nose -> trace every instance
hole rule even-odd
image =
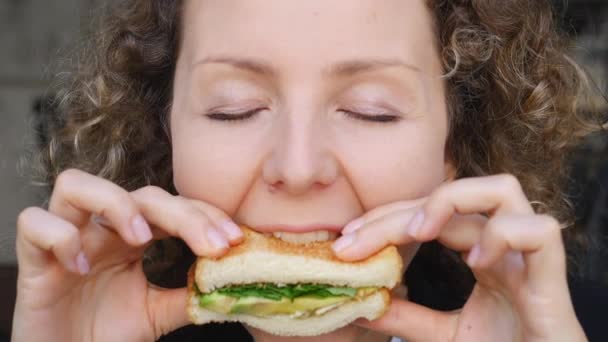
[[[291,195],[303,195],[313,190],[326,188],[334,182],[338,175],[338,164],[328,145],[326,135],[321,124],[313,121],[300,118],[287,118],[279,125],[271,153],[264,163],[263,176],[271,191],[287,193]]]

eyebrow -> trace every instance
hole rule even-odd
[[[339,76],[343,77],[390,67],[398,67],[419,73],[421,70],[416,66],[398,59],[357,59],[342,61],[332,65],[326,68],[323,73],[328,76]],[[193,67],[209,64],[226,64],[239,69],[265,76],[275,76],[279,73],[271,64],[260,60],[225,56],[218,56],[214,57],[207,57],[197,62],[193,63]]]

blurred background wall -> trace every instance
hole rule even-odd
[[[50,79],[47,70],[50,61],[54,59],[59,49],[76,38],[80,30],[80,12],[83,8],[84,1],[76,0],[49,0],[45,1],[27,0],[0,0],[0,240],[0,342],[8,341],[15,290],[16,260],[14,248],[16,219],[18,212],[24,207],[40,203],[39,192],[33,187],[29,186],[28,180],[20,175],[18,164],[25,151],[33,148],[35,142],[32,128],[35,119],[33,107],[39,97],[44,94]]]
[[[50,65],[75,41],[86,26],[86,20],[96,0],[0,0],[0,334],[0,342],[8,341],[15,290],[16,262],[14,247],[16,219],[19,211],[28,206],[42,204],[42,194],[40,189],[30,185],[28,179],[22,175],[19,165],[27,151],[35,148],[36,110],[45,94],[52,76]],[[572,36],[578,47],[576,57],[587,69],[604,94],[608,93],[608,0],[555,0],[558,14],[564,18],[565,27]],[[575,184],[573,188],[573,196],[577,205],[580,223],[586,225],[599,236],[603,234],[600,229],[608,229],[608,152],[606,138],[599,137],[589,140],[573,160]],[[589,251],[589,262],[585,266],[591,279],[607,276],[606,267],[608,255],[600,251]],[[580,302],[592,304],[598,298],[586,296],[589,285],[576,283],[575,288],[581,288]],[[603,106],[607,102],[598,95],[597,103]],[[606,291],[598,291],[603,298],[606,304]],[[582,315],[591,315],[590,311],[583,311]]]
[[[65,46],[78,35],[80,22],[80,11],[83,1],[73,0],[28,1],[23,0],[0,0],[0,114],[2,120],[0,126],[0,263],[15,263],[13,247],[15,220],[20,207],[35,203],[36,197],[35,189],[28,186],[27,180],[20,177],[17,169],[19,160],[25,149],[33,148],[34,141],[32,131],[34,119],[33,106],[37,99],[44,94],[50,78],[46,69],[61,47]]]

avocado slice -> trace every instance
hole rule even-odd
[[[291,299],[287,297],[277,298],[268,298],[250,295],[250,296],[237,297],[217,291],[205,294],[199,294],[199,305],[209,310],[225,314],[247,314],[260,317],[267,317],[275,315],[294,315],[294,318],[302,318],[314,315],[321,315],[330,310],[351,300],[358,300],[372,294],[379,289],[375,287],[365,287],[356,289],[356,295],[348,291],[336,291],[334,296],[320,297],[313,294],[296,297]]]
[[[201,294],[199,298],[199,304],[200,306],[213,311],[226,314],[230,313],[230,310],[238,299],[223,295],[216,292],[206,294]]]

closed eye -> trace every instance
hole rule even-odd
[[[338,110],[342,113],[348,118],[353,119],[371,122],[381,123],[385,123],[396,122],[402,119],[400,116],[387,114],[365,114],[348,110],[341,109],[343,110]]]
[[[252,118],[260,112],[267,108],[257,108],[252,110],[244,112],[231,113],[225,112],[213,112],[205,115],[210,119],[220,121],[245,121]]]

